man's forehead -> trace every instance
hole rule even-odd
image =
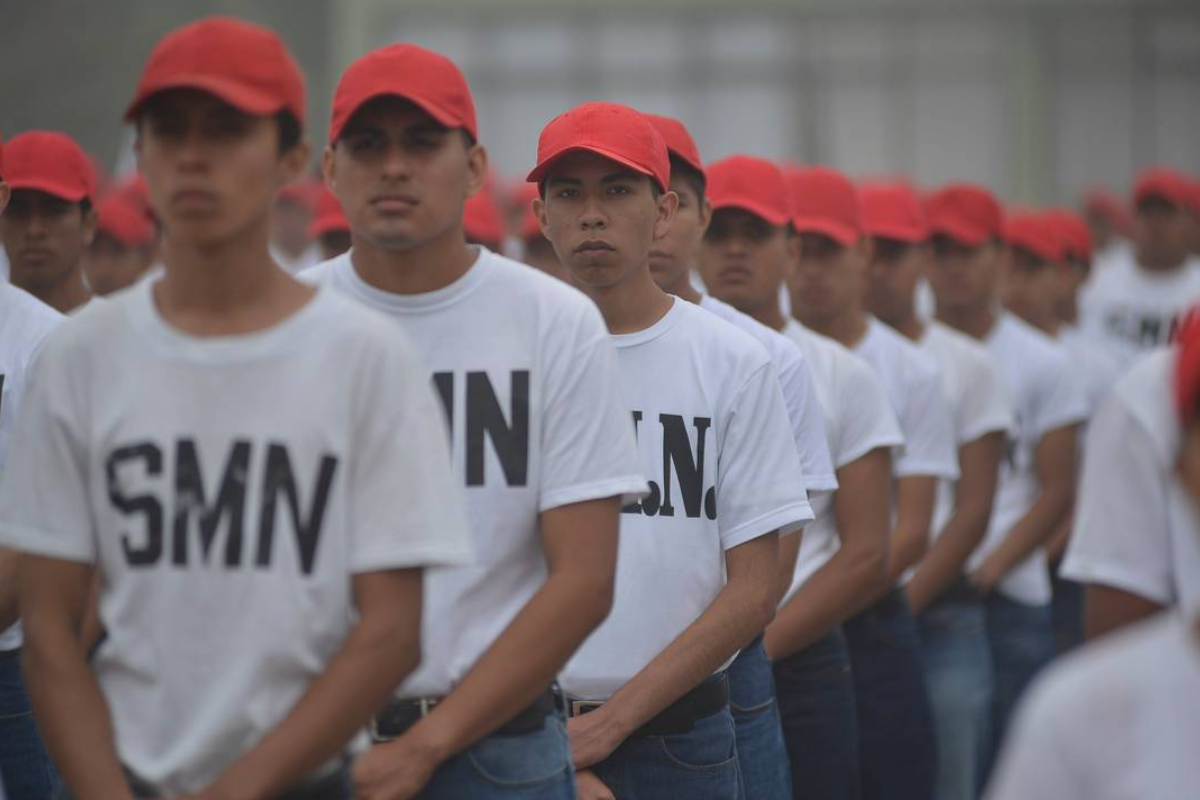
[[[547,171],[545,180],[548,184],[557,181],[581,181],[585,179],[625,179],[646,177],[640,173],[626,166],[591,151],[579,150],[566,153],[554,161]]]

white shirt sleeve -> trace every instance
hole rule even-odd
[[[47,340],[44,351],[29,373],[29,382],[16,423],[0,493],[0,543],[20,552],[93,564],[97,552],[89,491],[89,446],[85,435],[86,421],[82,409],[86,407],[86,365],[76,365],[63,327]],[[107,475],[110,485],[120,476]]]
[[[1036,417],[1033,422],[1038,438],[1051,431],[1084,422],[1088,416],[1088,405],[1086,389],[1078,369],[1070,365],[1063,350],[1062,358],[1057,358],[1055,368],[1045,370],[1039,387]]]
[[[546,345],[553,349],[548,353],[542,442],[542,479],[539,510],[621,495],[623,504],[641,498],[649,489],[641,470],[630,407],[624,397],[614,346],[599,314],[590,303],[571,320],[560,320],[561,326]]]
[[[830,453],[821,409],[812,376],[806,363],[795,346],[788,342],[788,347],[794,350],[795,358],[790,358],[780,363],[779,378],[807,486],[809,492],[831,491],[837,488],[835,470]]]
[[[952,415],[941,375],[935,370],[913,376],[911,389],[900,422],[906,442],[895,463],[896,477],[929,476],[951,479],[958,478],[957,446]]]
[[[838,407],[830,411],[839,421],[834,453],[835,467],[841,468],[878,448],[895,448],[903,445],[905,439],[881,381],[867,363],[855,356],[846,360],[839,385]]]
[[[361,393],[348,469],[347,498],[351,522],[349,532],[349,567],[355,573],[409,567],[468,563],[472,554],[462,492],[452,474],[445,420],[424,367],[414,349],[398,336],[366,380],[361,380],[355,390]]]
[[[722,437],[720,451],[719,474],[715,500],[723,548],[727,550],[770,532],[810,522],[813,518],[781,390],[774,366],[769,361],[753,373],[739,391],[731,407]]]
[[[1012,431],[1015,426],[1014,411],[998,367],[980,352],[980,357],[970,361],[959,414],[958,429],[961,444],[970,443],[990,433]]]
[[[1131,414],[1121,394],[1113,393],[1103,403],[1090,424],[1072,534],[1060,573],[1074,581],[1110,586],[1167,606],[1174,601],[1168,486],[1175,476],[1165,472],[1151,433]]]

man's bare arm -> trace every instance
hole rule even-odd
[[[928,550],[937,483],[937,478],[930,476],[909,476],[896,479],[896,521],[890,544],[888,564],[888,584],[885,591],[895,584],[908,569],[918,563]]]
[[[1085,591],[1085,631],[1087,639],[1094,639],[1145,619],[1163,610],[1161,604],[1138,595],[1115,588],[1099,584],[1088,584]]]

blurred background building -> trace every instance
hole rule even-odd
[[[76,137],[110,169],[128,163],[129,135],[119,120],[147,54],[161,34],[186,20],[224,12],[272,25],[282,33],[304,66],[310,84],[310,139],[323,145],[330,97],[341,69],[361,53],[390,41],[409,40],[448,54],[466,70],[479,108],[481,135],[501,176],[518,178],[532,164],[538,131],[552,116],[585,99],[610,99],[685,120],[709,160],[740,151],[804,163],[826,163],[861,177],[907,174],[924,185],[957,178],[985,182],[1012,202],[1068,202],[1096,182],[1123,190],[1140,167],[1161,162],[1200,173],[1200,3],[1189,0],[613,0],[599,3],[534,0],[122,0],[109,2],[0,0],[5,8],[5,39],[0,49],[0,131],[6,137],[33,127],[61,129]]]

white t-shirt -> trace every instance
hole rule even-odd
[[[1200,259],[1190,257],[1179,270],[1166,274],[1147,271],[1139,267],[1133,254],[1128,252],[1124,257],[1115,258],[1107,268],[1095,272],[1094,277],[1080,293],[1080,316],[1082,333],[1099,349],[1110,354],[1124,367],[1128,367],[1137,356],[1174,340],[1183,315],[1200,300]]]
[[[1007,434],[1015,428],[1014,413],[998,367],[985,347],[975,340],[936,320],[926,324],[922,337],[917,343],[920,349],[937,362],[940,367],[951,412],[956,446],[960,448],[990,433],[1001,432]],[[938,482],[936,501],[931,529],[934,540],[954,514],[957,481],[943,479]],[[913,574],[911,569],[905,580]]]
[[[1097,347],[1079,333],[1078,328],[1070,327],[1059,331],[1058,341],[1066,351],[1071,364],[1079,373],[1079,380],[1085,391],[1089,418],[1095,413],[1123,372],[1117,359]],[[1080,445],[1082,450],[1083,437],[1081,437]]]
[[[64,318],[58,312],[22,290],[0,280],[0,482],[3,477],[12,425],[20,405],[28,372],[39,351],[44,338]],[[22,641],[19,622],[0,634],[0,651],[18,649]]]
[[[904,438],[881,381],[866,362],[836,341],[809,330],[794,320],[789,320],[782,332],[798,345],[810,367],[824,419],[830,452],[836,468],[840,469],[878,448],[896,449],[903,444]],[[785,599],[789,599],[809,577],[832,558],[840,546],[830,495],[822,495],[813,502],[817,520],[805,528],[792,584]]]
[[[1143,358],[1117,383],[1092,420],[1083,465],[1072,534],[1060,573],[1078,582],[1104,585],[1126,591],[1165,606],[1179,605],[1189,612],[1200,611],[1200,520],[1176,474],[1175,462],[1183,435],[1173,406],[1172,372],[1176,350],[1164,348]]]
[[[837,480],[829,449],[821,408],[811,372],[801,351],[791,340],[726,303],[706,294],[701,297],[700,307],[713,313],[752,336],[764,346],[777,370],[802,467],[805,484],[811,503],[817,493],[829,492],[837,489]]]
[[[425,581],[423,664],[397,692],[402,697],[438,697],[450,693],[547,580],[547,570],[540,529],[539,513],[561,506],[619,495],[640,496],[646,489],[615,353],[597,307],[583,293],[534,269],[480,248],[478,259],[463,277],[445,288],[419,295],[398,295],[374,289],[356,273],[349,253],[324,263],[301,276],[335,288],[396,320],[419,349],[451,419],[452,454],[457,478],[463,483],[478,561],[470,566],[428,571]]]
[[[1200,794],[1200,759],[1196,756],[1200,735],[1200,645],[1194,625],[1176,613],[1165,613],[1093,643],[1066,656],[1035,683],[1018,711],[986,796],[990,800],[1191,800]]]
[[[270,250],[271,256],[282,269],[292,275],[297,275],[304,270],[312,268],[321,262],[321,253],[318,245],[313,243],[296,257],[292,257],[280,248],[272,246]]]
[[[1044,434],[1082,422],[1087,417],[1086,400],[1075,371],[1070,368],[1066,351],[1052,339],[1008,312],[1001,311],[984,342],[1000,371],[1016,414],[1016,430],[1001,465],[992,515],[985,539],[968,563],[973,570],[1001,543],[1037,500],[1041,490],[1036,465],[1036,450]],[[1044,549],[1039,547],[1004,577],[997,589],[1013,600],[1030,605],[1044,605],[1050,601],[1051,593]]]
[[[958,478],[957,446],[951,411],[941,370],[936,362],[903,336],[873,317],[868,317],[867,331],[852,350],[870,364],[880,378],[903,432],[905,444],[896,454],[893,466],[894,477],[930,476],[942,479],[954,480]]]
[[[813,519],[776,371],[763,347],[732,325],[685,301],[675,299],[669,312],[651,327],[635,333],[613,336],[622,378],[632,411],[643,468],[650,480],[650,495],[623,508],[614,605],[610,615],[568,663],[560,678],[569,696],[593,700],[607,700],[696,620],[720,593],[725,583],[725,552],[770,532]]]
[[[24,552],[98,565],[103,577],[98,613],[108,635],[91,665],[111,714],[120,761],[167,795],[194,793],[207,785],[283,720],[338,650],[352,626],[354,574],[467,560],[471,556],[460,494],[451,477],[441,415],[416,351],[387,321],[324,289],[292,316],[267,330],[244,336],[195,338],[170,327],[157,312],[150,283],[142,283],[93,305],[52,332],[33,371],[10,454],[13,463],[0,490],[0,543]]]

